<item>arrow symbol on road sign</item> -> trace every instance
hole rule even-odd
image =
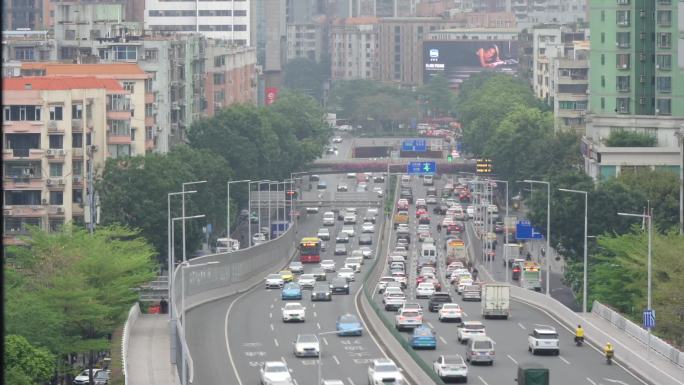
[[[423,170],[426,172],[429,172],[430,170],[430,165],[429,163],[425,163],[423,166]]]

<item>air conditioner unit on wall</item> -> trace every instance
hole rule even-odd
[[[5,209],[7,210],[3,210],[4,217],[5,216],[12,216],[12,210]]]
[[[47,179],[46,181],[46,185],[50,186],[51,185],[53,184],[53,180],[51,179]]]

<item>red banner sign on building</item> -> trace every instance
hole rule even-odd
[[[270,87],[265,89],[265,103],[266,105],[270,105],[274,103],[277,99],[278,93],[279,93],[279,89],[275,87]]]

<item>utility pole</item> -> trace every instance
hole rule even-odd
[[[88,204],[90,208],[89,217],[90,217],[90,221],[88,225],[88,229],[91,235],[94,233],[97,217],[96,207],[95,202],[95,193],[93,173],[93,161],[94,145],[90,145],[87,149],[88,154],[87,167],[87,174],[88,186],[87,190],[88,198]]]

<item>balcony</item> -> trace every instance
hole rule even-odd
[[[154,116],[146,116],[145,119],[145,126],[147,127],[151,127],[155,125],[155,120]]]
[[[155,147],[155,143],[154,139],[146,139],[145,142],[145,150],[153,150]]]
[[[6,133],[25,133],[42,134],[44,127],[44,122],[40,121],[3,121],[3,131]]]
[[[84,154],[84,150],[81,148],[73,148],[72,151],[72,157],[75,158],[83,158]]]
[[[47,157],[51,159],[57,159],[64,158],[66,155],[66,151],[63,149],[47,149],[46,152]]]
[[[72,129],[72,131],[81,132],[83,131],[83,120],[81,119],[72,119],[71,123]]]
[[[64,206],[60,205],[50,205],[47,211],[48,215],[53,216],[64,216]]]
[[[82,186],[84,182],[84,177],[80,175],[76,175],[72,176],[72,184],[75,186]]]
[[[65,185],[65,179],[60,177],[50,177],[45,180],[45,183],[48,189],[63,189]]]
[[[46,207],[43,205],[14,205],[12,206],[4,206],[4,212],[6,216],[36,217],[45,216],[47,213]]]
[[[59,121],[48,121],[47,124],[48,133],[62,133],[65,131],[63,126],[61,125]]]
[[[13,149],[3,149],[3,160],[41,160],[44,154],[44,150],[37,148],[17,148]]]
[[[130,135],[131,134],[117,133],[113,133],[111,132],[107,134],[107,143],[110,144],[131,144],[132,142]]]
[[[131,111],[129,110],[122,110],[118,111],[114,110],[107,110],[106,115],[107,119],[112,120],[130,120],[131,118]]]
[[[145,93],[145,104],[150,104],[155,102],[156,101],[155,94],[154,92],[149,92]]]
[[[42,178],[39,176],[30,177],[26,176],[4,176],[3,181],[3,187],[6,189],[31,189],[33,190],[38,189],[42,189],[43,183]]]

